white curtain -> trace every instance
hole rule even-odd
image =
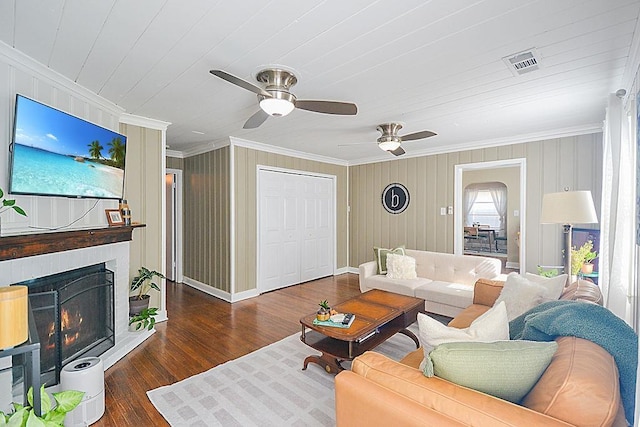
[[[469,219],[469,215],[474,204],[477,198],[480,189],[470,186],[466,188],[464,193],[465,197],[465,215],[464,219],[465,225],[470,226],[471,224]]]
[[[497,187],[493,187],[489,189],[494,205],[500,217],[500,231],[503,232],[506,227],[507,201],[507,189],[505,185]]]
[[[615,314],[633,326],[636,311],[634,273],[634,241],[635,231],[634,206],[635,202],[634,165],[635,153],[630,131],[630,123],[622,107],[622,100],[612,94],[609,98],[604,131],[603,187],[602,192],[600,258],[600,275],[599,282],[604,296],[605,306]]]

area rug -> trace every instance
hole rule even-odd
[[[319,353],[301,342],[298,333],[242,357],[228,362],[174,384],[158,388],[147,392],[149,399],[171,426],[190,426],[197,427],[226,426],[335,426],[334,375],[326,373],[318,364],[310,363],[306,371],[301,370],[305,357]],[[397,334],[374,350],[398,361],[416,347],[414,342],[405,335]],[[417,323],[408,328],[417,335]],[[351,364],[347,362],[342,364],[346,369]]]

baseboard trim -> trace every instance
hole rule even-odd
[[[334,276],[342,275],[343,274],[349,273],[351,272],[349,267],[341,267],[343,268],[336,269],[334,273]]]
[[[254,289],[232,294],[228,292],[218,289],[206,284],[185,276],[182,282],[183,283],[205,293],[228,302],[232,303],[247,299],[258,296],[260,294],[258,290]]]
[[[347,267],[348,272],[351,273],[360,275],[359,274],[359,268],[355,267]]]

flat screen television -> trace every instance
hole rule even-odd
[[[71,197],[76,198],[123,199],[126,149],[126,136],[122,135],[18,94],[16,98],[15,117],[12,143],[10,149],[11,155],[9,192],[13,194]]]

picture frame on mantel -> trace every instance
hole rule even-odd
[[[115,226],[124,225],[124,221],[121,214],[120,210],[116,209],[106,209],[105,211],[109,226]]]

